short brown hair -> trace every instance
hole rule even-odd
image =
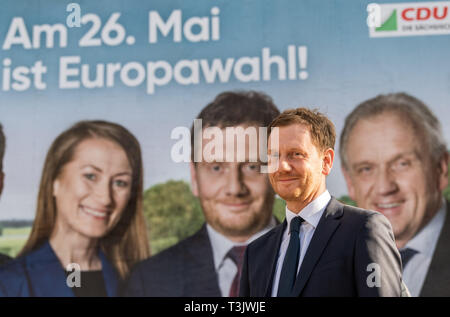
[[[235,127],[235,126],[244,125],[266,127],[281,113],[274,103],[271,97],[262,92],[252,91],[237,91],[229,91],[223,92],[216,96],[214,100],[201,110],[196,119],[202,119],[202,127],[204,128],[216,126],[220,128]],[[191,148],[194,149],[194,125],[191,126]],[[191,154],[191,158],[194,162],[194,152],[192,149]]]
[[[268,136],[270,135],[272,127],[281,127],[296,124],[306,125],[309,129],[312,141],[320,150],[324,151],[330,148],[334,150],[335,140],[336,136],[334,124],[323,114],[316,109],[311,110],[306,108],[298,108],[296,109],[289,109],[280,114],[277,118],[275,118],[269,126]]]

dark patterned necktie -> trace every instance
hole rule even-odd
[[[227,253],[227,257],[228,257],[236,264],[237,268],[237,272],[233,280],[229,293],[229,297],[238,297],[239,293],[239,284],[242,270],[242,266],[243,258],[246,247],[247,246],[235,246]]]
[[[401,250],[400,251],[400,252],[402,263],[403,270],[406,267],[407,263],[411,260],[414,255],[418,253],[418,251],[410,248],[406,248]]]
[[[301,224],[305,220],[299,216],[292,219],[290,225],[290,239],[287,251],[284,259],[280,277],[277,295],[279,297],[285,297],[292,296],[291,292],[296,279],[298,265],[299,261],[300,245],[299,233]]]

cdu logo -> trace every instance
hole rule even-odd
[[[366,19],[370,37],[396,37],[426,35],[445,35],[450,34],[450,1],[441,1],[437,2],[411,2],[405,3],[383,4],[371,3],[366,7],[367,15]]]

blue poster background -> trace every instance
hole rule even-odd
[[[385,38],[370,38],[366,22],[368,1],[309,0],[219,0],[215,1],[197,0],[155,0],[149,1],[99,0],[95,1],[78,1],[82,16],[89,13],[96,14],[104,25],[113,13],[120,12],[118,21],[135,40],[133,45],[124,43],[114,46],[104,44],[93,47],[80,47],[79,40],[93,25],[89,23],[77,28],[67,28],[67,47],[60,47],[58,35],[54,39],[54,46],[46,49],[44,36],[39,47],[27,49],[18,43],[0,51],[0,119],[7,137],[7,147],[4,161],[5,185],[0,204],[0,219],[33,219],[40,175],[46,153],[53,139],[72,124],[82,119],[105,119],[122,124],[136,135],[142,146],[145,166],[145,188],[170,179],[189,180],[188,163],[175,163],[171,158],[171,148],[177,141],[170,138],[172,129],[180,126],[189,127],[200,110],[222,91],[238,89],[254,89],[269,94],[281,110],[299,106],[316,107],[328,115],[335,124],[339,135],[345,117],[358,103],[382,93],[405,91],[424,101],[441,120],[447,141],[450,135],[449,119],[450,81],[450,35],[420,36]],[[182,85],[173,80],[165,85],[155,87],[155,92],[149,95],[145,82],[135,87],[127,87],[116,78],[114,87],[65,89],[59,88],[60,58],[70,56],[79,56],[81,61],[77,68],[81,70],[81,64],[89,65],[92,77],[97,64],[138,62],[145,66],[149,62],[166,61],[172,66],[181,60],[239,59],[245,57],[261,57],[263,48],[270,48],[270,55],[279,55],[286,59],[289,45],[307,48],[305,68],[299,69],[309,73],[306,79],[279,79],[276,66],[271,68],[270,80],[263,79],[244,82],[231,75],[228,81],[208,83],[200,74],[199,84]],[[14,0],[2,1],[0,13],[0,43],[3,47],[13,19],[19,17],[23,19],[28,35],[32,39],[34,26],[46,24],[66,24],[68,1],[53,0],[39,1]],[[159,32],[157,43],[149,43],[149,11],[157,12],[165,22],[175,9],[181,11],[183,23],[194,17],[208,17],[210,22],[213,15],[211,11],[215,6],[219,9],[220,36],[218,40],[191,42],[183,34],[181,42],[174,42],[173,33],[164,36]],[[20,66],[32,67],[39,60],[48,69],[41,79],[46,85],[46,89],[37,89],[31,84],[25,91],[3,90],[5,68],[13,69]],[[336,196],[347,194],[338,156],[328,181],[328,188]],[[101,29],[95,37],[100,38]],[[249,67],[242,69],[248,73]]]

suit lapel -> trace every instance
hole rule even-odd
[[[99,253],[99,257],[102,263],[102,273],[104,280],[106,290],[107,294],[109,297],[113,297],[117,296],[118,284],[118,275],[116,271],[112,265],[107,259],[105,254],[100,250]]]
[[[67,278],[64,269],[59,261],[50,244],[47,241],[43,246],[28,255],[26,259],[27,273],[27,277],[30,282],[30,286],[32,289],[30,291],[32,296],[45,297],[43,296],[70,297],[74,296],[73,290],[67,286]],[[118,282],[118,276],[115,270],[101,250],[99,254],[102,264],[102,271],[104,279],[106,291],[108,296],[117,296]]]
[[[183,296],[209,296],[220,297],[221,294],[218,282],[218,278],[215,270],[212,247],[206,228],[206,224],[204,224],[200,230],[196,234],[192,236],[192,240],[186,251],[186,256],[182,279],[186,282],[183,286]]]
[[[263,259],[262,263],[268,263],[268,265],[264,265],[264,272],[260,275],[269,277],[265,283],[265,289],[261,292],[262,296],[270,297],[272,291],[273,281],[277,263],[279,251],[283,234],[284,231],[287,225],[287,221],[285,219],[284,222],[273,229],[272,236],[268,241],[265,247],[266,250],[270,251],[267,258]],[[260,253],[264,255],[264,252]]]
[[[302,263],[294,286],[293,293],[295,296],[299,296],[307,282],[315,266],[323,252],[329,240],[341,222],[339,219],[343,213],[343,207],[336,199],[332,198],[325,210],[314,233],[311,241],[309,245]]]
[[[56,255],[48,242],[45,243],[45,244],[35,251],[26,256],[27,277],[30,283],[30,289],[31,296],[44,297],[52,296],[63,297],[73,297],[74,295],[73,291],[67,286],[65,273]]]
[[[424,284],[420,293],[420,296],[450,296],[450,270],[449,266],[450,260],[450,253],[449,249],[450,243],[450,202],[447,201],[447,210],[444,223],[433,255],[431,263],[426,276]]]

